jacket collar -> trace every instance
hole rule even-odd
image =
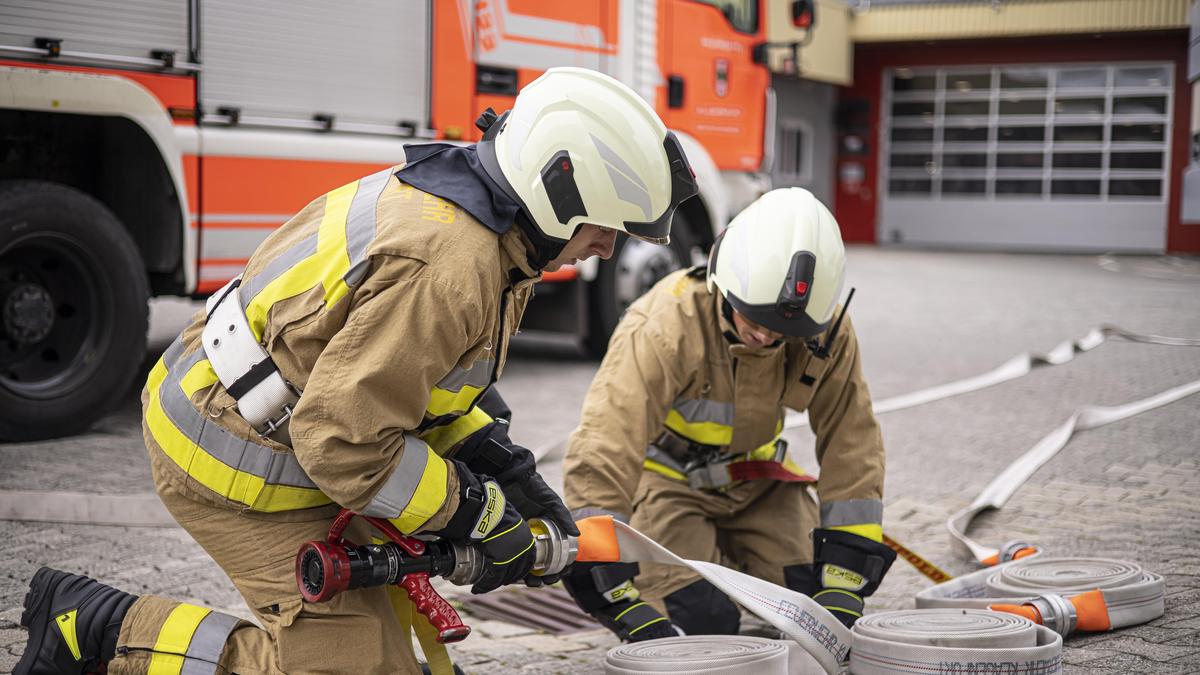
[[[515,285],[523,279],[538,278],[540,273],[529,262],[534,249],[513,225],[521,206],[496,185],[480,164],[475,146],[461,146],[445,143],[405,145],[406,164],[395,173],[398,179],[418,189],[455,203],[487,228],[499,235],[503,267],[509,275],[508,283]]]
[[[405,145],[406,164],[394,174],[400,180],[420,190],[453,202],[490,230],[501,236],[512,229],[520,205],[495,184],[479,162],[475,146],[459,146],[447,143]]]
[[[540,270],[535,270],[529,261],[531,246],[522,234],[519,228],[513,228],[500,236],[501,263],[509,275],[508,282],[515,286],[527,280],[540,280]]]

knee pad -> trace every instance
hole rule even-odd
[[[708,581],[699,580],[665,597],[664,601],[671,621],[688,635],[719,634],[738,634],[740,619],[740,612],[732,600]]]

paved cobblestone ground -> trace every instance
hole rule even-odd
[[[1111,322],[1139,332],[1200,337],[1200,262],[1193,260],[934,253],[867,248],[850,251],[851,280],[858,288],[853,312],[873,393],[878,399],[983,372],[1026,350],[1045,350],[1102,322]],[[1030,539],[1056,554],[1127,558],[1167,577],[1167,615],[1142,627],[1069,639],[1065,654],[1071,673],[1200,673],[1200,394],[1130,419],[1080,434],[1020,490],[1004,510],[982,516],[972,535],[993,545],[1015,538]],[[1113,341],[1062,366],[1041,369],[1024,378],[982,391],[880,417],[889,453],[885,524],[888,533],[954,575],[972,570],[969,560],[953,548],[944,524],[949,515],[966,505],[991,478],[1082,405],[1126,403],[1200,377],[1200,348],[1173,348]],[[230,582],[181,529],[129,528],[0,521],[0,673],[11,669],[25,642],[17,623],[26,581],[42,563],[85,573],[132,592],[162,594],[248,617]],[[64,441],[0,446],[0,490],[60,490],[112,494],[150,492],[135,395],[87,434]],[[580,404],[595,365],[554,344],[529,339],[500,384],[516,413],[514,438],[532,447],[551,451],[542,466],[552,483],[561,482],[561,443],[577,422]],[[453,652],[469,673],[598,673],[604,652],[616,642],[602,630],[557,638],[499,621],[470,620],[476,633]],[[912,595],[928,583],[904,563],[898,563],[870,604],[869,610],[912,607]],[[152,342],[161,351],[193,308],[188,302],[156,302]],[[799,462],[813,468],[811,435],[802,430],[788,433]]]

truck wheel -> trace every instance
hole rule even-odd
[[[667,246],[655,245],[623,234],[619,236],[611,259],[600,264],[597,276],[590,289],[591,316],[585,345],[590,355],[600,359],[606,351],[609,338],[626,309],[661,279],[677,269],[692,265],[695,245],[691,229],[683,214],[676,212],[671,230],[671,243]]]
[[[43,181],[19,180],[0,183],[0,440],[23,441],[66,436],[83,431],[115,405],[127,391],[142,362],[146,345],[148,284],[138,249],[117,218],[99,200],[68,186]]]

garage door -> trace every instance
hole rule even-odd
[[[1161,251],[1165,248],[1171,127],[1173,65],[1168,63],[1132,63],[1025,66],[898,68],[885,71],[881,131],[880,240],[967,248],[1063,251]]]

